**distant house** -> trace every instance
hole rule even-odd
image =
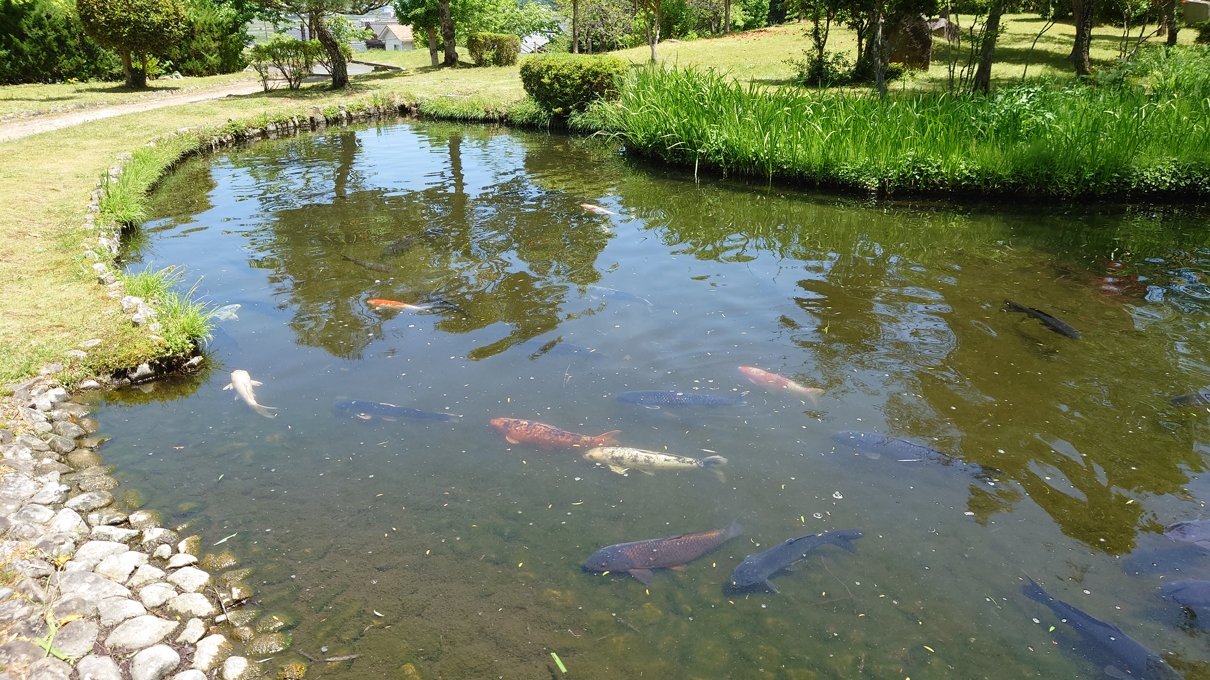
[[[365,42],[368,49],[383,49],[393,51],[404,51],[414,49],[411,25],[401,25],[393,21],[364,21],[363,26],[374,33],[375,37]]]

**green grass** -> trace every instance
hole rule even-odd
[[[1199,48],[1200,59],[1191,60],[1181,92],[1151,94],[1131,85],[1004,88],[990,97],[907,92],[881,100],[866,94],[769,88],[741,84],[711,71],[694,68],[646,68],[633,73],[617,106],[595,108],[596,124],[620,134],[628,150],[674,163],[720,169],[728,173],[787,179],[819,186],[875,191],[953,192],[989,195],[1024,194],[1067,198],[1210,195],[1210,78],[1204,76],[1210,55]]]
[[[31,84],[0,87],[0,119],[57,112],[105,105],[125,103],[207,89],[250,78],[249,74],[240,72],[208,77],[190,77],[173,80],[164,79],[150,81],[147,89],[134,89],[125,87],[124,83],[106,82]]]
[[[208,305],[196,301],[192,298],[196,285],[185,291],[178,290],[184,279],[184,269],[176,266],[169,266],[159,270],[145,269],[139,272],[122,274],[120,278],[125,284],[126,294],[141,298],[158,313],[155,319],[161,326],[156,335],[162,339],[161,347],[164,356],[178,356],[191,353],[200,342],[210,338],[213,325],[211,319],[212,311]]]

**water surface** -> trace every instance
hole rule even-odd
[[[1210,563],[1157,535],[1163,524],[1204,514],[1203,454],[1210,450],[1205,407],[1176,408],[1167,400],[1210,383],[1206,236],[1198,211],[1111,207],[878,204],[694,177],[629,163],[600,141],[433,124],[406,124],[276,140],[185,165],[161,186],[131,268],[182,263],[213,305],[241,304],[237,319],[220,323],[207,353],[213,369],[201,376],[110,393],[98,418],[113,440],[102,452],[124,482],[169,517],[254,568],[255,608],[289,619],[294,646],[267,666],[311,656],[361,655],[351,662],[314,664],[308,678],[396,678],[409,662],[425,678],[559,677],[551,651],[579,678],[849,678],[1100,677],[1100,669],[1070,652],[1073,636],[1044,608],[1019,593],[1026,572],[1061,599],[1118,626],[1191,677],[1206,676],[1207,639],[1153,594],[1174,573],[1210,579]],[[726,483],[705,472],[616,475],[566,452],[511,445],[486,424],[494,417],[531,418],[589,435],[617,429],[623,445],[692,456],[725,455]],[[622,574],[589,575],[579,565],[604,545],[722,527],[740,515],[748,532],[679,572],[661,571],[650,588]],[[775,582],[780,593],[728,593],[723,586],[740,559],[791,537],[834,529],[862,529],[856,555],[829,546]],[[900,437],[994,472],[870,456],[836,445],[830,436],[846,429]],[[705,409],[648,409],[614,400],[621,391],[672,388],[731,397],[748,391],[744,405]],[[333,408],[343,398],[375,401],[457,416],[448,421],[347,419]],[[825,391],[816,401],[751,385],[737,369],[761,367]],[[280,410],[267,420],[222,390],[235,368],[251,372],[260,402]],[[1003,307],[1005,297],[1047,311],[1083,332],[1075,341]],[[376,309],[370,298],[437,305],[426,313]],[[398,253],[383,248],[407,235],[417,237]],[[603,206],[617,216],[586,212],[581,203]],[[388,265],[386,273],[345,258]]]

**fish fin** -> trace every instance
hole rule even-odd
[[[626,474],[629,469],[621,466],[609,464],[608,466],[611,471],[617,474],[622,475]]]
[[[1200,540],[1202,541],[1197,541],[1192,544],[1203,548],[1210,549],[1210,540]]]
[[[390,416],[383,416],[380,418],[384,421],[393,422],[397,422],[398,420],[397,418]]]
[[[632,569],[627,572],[642,584],[649,586],[653,583],[653,572],[649,569]]]
[[[741,535],[744,531],[744,527],[739,524],[739,516],[725,529],[725,540]]]
[[[615,435],[620,434],[622,430],[614,430],[602,434],[592,439],[595,446],[601,446],[608,445],[615,446],[619,444],[615,439]]]
[[[710,471],[716,476],[719,481],[725,484],[727,480],[725,474],[719,470],[714,469]]]
[[[515,444],[513,445],[521,443],[519,441],[508,436],[504,437],[508,443],[513,444]]]
[[[700,466],[707,469],[712,469],[726,465],[728,461],[724,456],[713,455],[704,458],[699,461]]]
[[[262,382],[254,380],[252,380],[250,385],[257,386],[262,386],[263,384]]]
[[[269,418],[273,418],[277,416],[277,414],[268,413],[268,411],[273,410],[277,410],[277,407],[271,407],[260,405],[254,409],[259,414],[265,417]]]
[[[221,389],[225,391],[227,390],[231,390],[235,387],[233,383],[229,383],[224,387]]]
[[[766,579],[763,585],[775,594],[780,594],[777,588],[772,584],[770,580]]]
[[[856,548],[851,539],[843,538],[837,540],[834,544],[842,548],[851,553],[857,553]]]
[[[647,475],[653,476],[656,474],[652,471],[643,469],[640,469],[640,472]]]
[[[686,572],[688,568],[687,565],[678,565],[669,567],[671,570],[679,572]]]
[[[232,313],[228,318],[230,320],[239,320],[239,318],[236,314]]]
[[[360,414],[355,414],[356,417],[363,420],[367,421],[372,420],[372,416],[368,414],[358,413]]]

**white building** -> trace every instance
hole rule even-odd
[[[414,49],[412,30],[410,25],[390,24],[385,24],[378,30],[377,35],[378,40],[382,42],[385,50],[392,51],[404,51]]]

